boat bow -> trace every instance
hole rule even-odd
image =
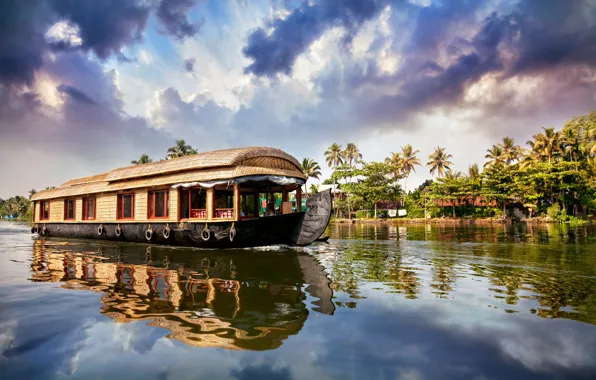
[[[319,238],[325,230],[330,220],[332,209],[331,189],[317,193],[307,199],[306,205],[308,209],[305,214],[304,217],[295,234],[295,244],[299,246],[309,245]]]

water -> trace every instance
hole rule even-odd
[[[596,378],[596,228],[588,227],[562,229],[557,226],[540,227],[382,226],[340,225],[330,226],[330,242],[296,250],[282,247],[232,251],[211,251],[77,240],[37,239],[30,235],[27,227],[13,222],[0,222],[0,371],[2,379],[91,378],[103,379],[136,378],[148,379],[191,378],[220,379],[495,379]]]

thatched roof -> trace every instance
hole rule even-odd
[[[107,173],[71,180],[64,183],[57,188],[37,192],[31,200],[38,200],[114,191],[125,189],[166,185],[175,183],[229,179],[249,175],[279,175],[305,179],[298,161],[290,155],[279,149],[266,147],[249,147],[214,151],[146,164],[136,165],[115,169]]]

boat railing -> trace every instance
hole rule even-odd
[[[195,218],[206,219],[207,217],[207,209],[191,209],[190,216],[191,218]]]
[[[215,218],[234,218],[234,209],[232,208],[217,208],[219,209],[215,209]]]

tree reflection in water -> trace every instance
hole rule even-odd
[[[309,294],[313,299],[310,310],[332,316],[335,307],[331,299],[333,294],[322,266],[311,256],[301,253],[246,252],[178,250],[156,247],[145,248],[139,245],[104,245],[96,252],[89,252],[69,244],[36,240],[34,244],[31,281],[60,282],[63,288],[75,290],[90,290],[103,293],[101,313],[120,323],[142,320],[149,321],[149,325],[166,328],[171,331],[170,337],[190,345],[234,349],[264,350],[278,348],[286,338],[299,332],[310,312],[305,300]]]
[[[473,295],[487,301],[487,306],[500,308],[509,313],[524,312],[546,318],[566,318],[596,324],[596,282],[595,227],[582,227],[572,228],[568,226],[515,224],[511,225],[463,226],[444,225],[436,226],[377,226],[336,224],[330,227],[331,235],[338,239],[330,246],[313,248],[313,253],[330,268],[333,289],[348,294],[351,304],[338,300],[336,305],[356,307],[359,299],[364,298],[361,288],[369,284],[385,292],[401,294],[408,299],[424,299],[428,297],[449,298]]]

